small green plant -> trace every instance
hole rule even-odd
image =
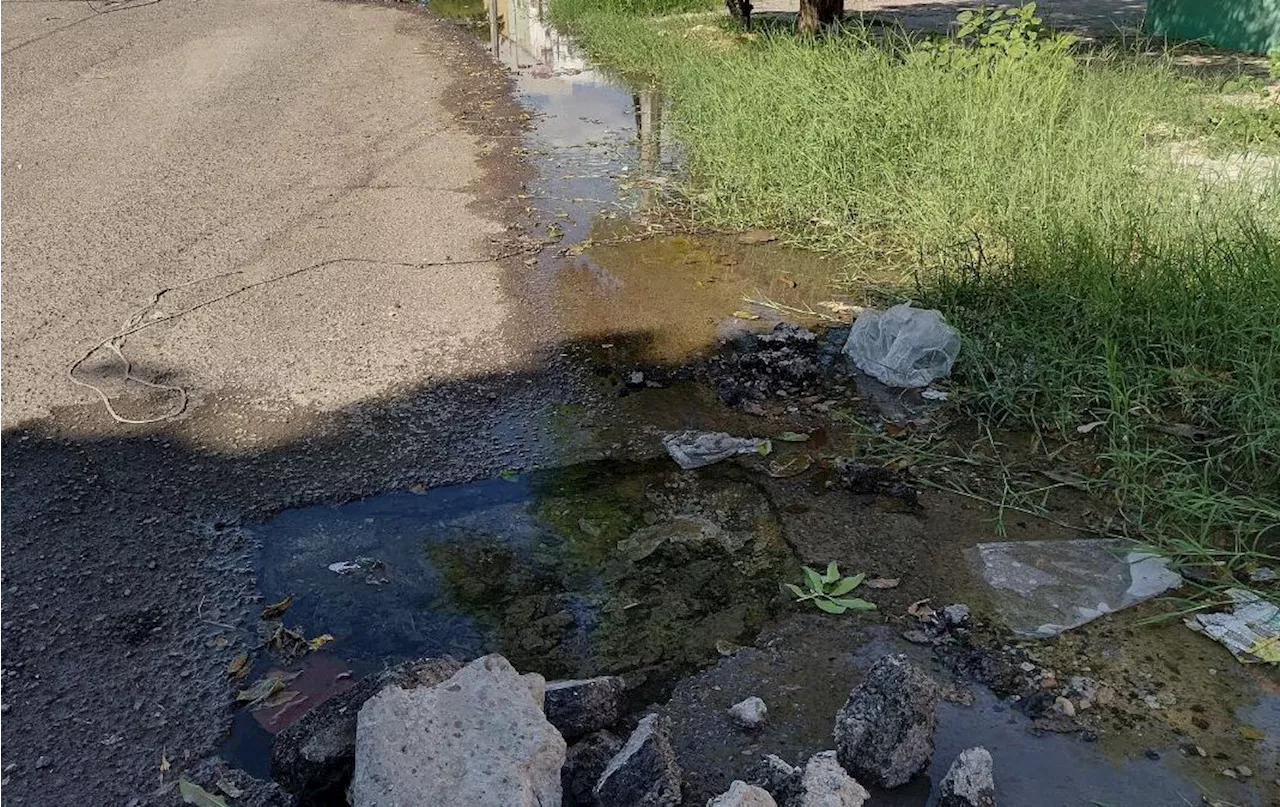
[[[875,610],[877,606],[863,599],[845,597],[860,585],[865,578],[865,572],[851,577],[841,577],[836,562],[831,561],[824,575],[809,567],[805,566],[803,570],[808,591],[789,583],[783,585],[796,596],[796,602],[812,601],[818,608],[829,613],[842,614],[849,610],[860,611],[868,611]]]
[[[1066,56],[1068,49],[1077,41],[1074,36],[1056,34],[1044,28],[1040,17],[1036,15],[1036,4],[1032,2],[1018,7],[989,9],[983,8],[961,11],[956,18],[957,29],[951,37],[938,40],[928,40],[919,42],[908,58],[920,62],[927,62],[959,69],[989,66],[1001,61],[1013,61],[1038,53],[1058,53]]]
[[[1269,76],[1273,79],[1280,79],[1280,48],[1273,48],[1268,53],[1268,68]]]

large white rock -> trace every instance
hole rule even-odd
[[[777,807],[775,800],[767,791],[757,786],[750,785],[740,780],[735,780],[728,791],[709,800],[706,807]]]
[[[837,759],[836,751],[825,751],[811,757],[800,775],[799,793],[792,803],[798,807],[861,807],[869,797],[868,791],[844,770]]]
[[[430,688],[406,690],[392,685],[367,701],[360,710],[357,723],[355,772],[349,796],[354,807],[415,807],[419,805],[463,805],[503,807],[543,807],[561,804],[561,769],[565,761],[565,741],[543,714],[544,679],[538,674],[520,675],[503,656],[491,655],[473,661],[449,679]]]

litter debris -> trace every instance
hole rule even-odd
[[[790,478],[803,473],[813,466],[813,458],[808,454],[795,454],[787,459],[776,461],[771,461],[768,466],[767,472],[771,478]]]
[[[1227,647],[1235,658],[1242,663],[1280,663],[1280,607],[1263,599],[1254,593],[1243,589],[1230,589],[1226,592],[1233,602],[1233,610],[1228,612],[1198,613],[1184,621],[1188,627],[1203,633]]]
[[[1099,427],[1105,425],[1106,421],[1099,420],[1077,426],[1076,431],[1081,434],[1086,434],[1090,433]]]
[[[228,807],[227,802],[221,797],[210,793],[198,785],[183,777],[179,781],[179,788],[182,800],[186,804],[195,805],[199,807]]]
[[[1015,634],[1043,639],[1076,627],[1111,612],[1118,611],[1161,594],[1181,584],[1182,578],[1168,568],[1168,560],[1125,541],[1104,539],[1081,539],[1060,541],[1003,542],[979,544],[966,552],[978,573],[992,591],[992,603]]]
[[[313,651],[320,649],[330,642],[334,641],[335,637],[331,634],[326,633],[318,636],[308,641],[308,648]]]
[[[333,572],[341,575],[345,575],[363,572],[370,572],[382,569],[384,565],[383,562],[377,559],[368,557],[358,557],[351,561],[341,561],[330,564],[327,568]]]
[[[244,791],[228,779],[223,778],[217,780],[215,784],[217,788],[231,798],[235,799],[243,795]]]
[[[772,452],[772,445],[769,439],[734,437],[726,433],[712,432],[684,431],[671,434],[663,438],[663,444],[669,455],[685,470],[707,466],[739,454],[758,454],[765,457]]]
[[[937,402],[947,401],[949,398],[949,394],[947,391],[929,388],[922,391],[920,396],[925,400]]]
[[[925,387],[935,379],[948,376],[960,349],[960,338],[958,332],[946,324],[940,311],[916,309],[907,304],[898,304],[883,312],[868,309],[862,312],[852,326],[843,350],[861,370],[892,387]]]
[[[1262,567],[1254,570],[1249,573],[1249,581],[1252,583],[1264,583],[1275,582],[1280,577],[1274,569],[1266,567]]]
[[[737,310],[732,313],[733,317],[744,320],[753,321],[761,319],[759,315],[743,310]]]
[[[774,439],[785,442],[804,442],[810,440],[810,435],[808,434],[791,431],[785,431],[776,435]]]

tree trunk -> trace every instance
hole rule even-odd
[[[750,0],[726,0],[726,5],[731,15],[741,23],[746,30],[750,30],[751,26],[751,15],[753,6]]]
[[[843,16],[843,0],[800,0],[798,26],[800,33],[812,35],[817,34],[822,28],[840,21]]]

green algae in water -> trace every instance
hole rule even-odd
[[[582,676],[639,671],[661,676],[694,667],[716,656],[717,641],[747,641],[780,604],[777,583],[795,563],[766,494],[743,473],[729,467],[697,473],[671,470],[668,466],[608,466],[601,462],[535,476],[529,513],[536,538],[516,543],[498,535],[460,533],[427,548],[457,606],[486,625],[503,653],[519,668],[539,671],[548,676]]]

